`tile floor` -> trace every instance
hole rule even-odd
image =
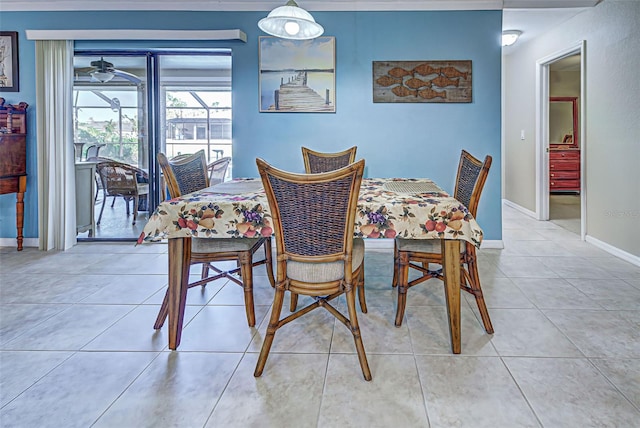
[[[559,226],[577,234],[580,234],[581,221],[581,196],[578,194],[549,194],[549,220]]]
[[[358,316],[374,381],[364,382],[349,332],[324,311],[315,311],[278,331],[263,377],[256,379],[253,374],[273,296],[262,267],[256,269],[257,328],[247,328],[240,287],[220,281],[189,292],[182,343],[178,351],[168,351],[166,327],[157,332],[151,329],[166,286],[167,244],[83,243],[66,252],[44,253],[29,247],[19,254],[12,248],[0,249],[0,425],[5,427],[402,427],[640,427],[640,268],[605,253],[551,222],[537,222],[508,207],[504,207],[504,249],[479,251],[482,281],[495,330],[493,335],[484,334],[473,299],[465,293],[462,305],[462,355],[451,355],[441,283],[434,280],[409,291],[406,319],[401,328],[394,328],[395,295],[391,289],[392,251],[367,251],[366,282],[369,313]]]

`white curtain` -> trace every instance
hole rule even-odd
[[[75,159],[72,128],[73,58],[73,41],[65,40],[36,40],[36,83],[38,186],[38,214],[39,248],[43,250],[67,250],[76,244],[75,181]]]

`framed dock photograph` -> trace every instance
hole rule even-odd
[[[19,92],[19,87],[18,51],[18,32],[0,31],[0,90],[8,92]]]
[[[309,40],[291,40],[268,36],[259,36],[259,91],[260,97],[259,112],[310,112],[335,113],[336,109],[335,78],[335,37],[325,36]]]

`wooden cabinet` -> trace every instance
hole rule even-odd
[[[549,182],[550,192],[580,192],[580,150],[551,150],[549,153]]]
[[[27,182],[26,161],[26,103],[21,103],[16,106],[4,106],[4,99],[0,98],[0,194],[16,193],[16,208],[17,250],[21,251],[23,247],[24,197]]]
[[[96,163],[92,162],[75,163],[76,204],[76,217],[77,233],[89,232],[88,237],[94,237],[96,227],[95,220],[95,211],[94,206],[96,191],[96,183],[95,179],[96,171]]]

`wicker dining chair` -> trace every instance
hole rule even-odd
[[[355,302],[356,289],[363,276],[364,244],[362,239],[354,239],[354,232],[357,201],[364,168],[364,160],[351,164],[344,168],[326,173],[312,174],[297,174],[276,169],[261,159],[256,159],[257,165],[265,190],[273,221],[276,244],[276,280],[274,301],[266,333],[254,374],[258,378],[263,372],[276,331],[286,324],[319,307],[325,308],[351,331],[365,380],[372,380],[358,324]],[[280,320],[285,291],[312,297],[314,302]],[[331,304],[332,299],[345,294],[349,318],[345,316]]]
[[[429,264],[442,264],[441,244],[440,240],[431,239],[425,240],[396,238],[394,248],[394,266],[393,287],[398,286],[398,298],[395,325],[400,327],[403,317],[406,304],[406,294],[408,289],[431,278],[443,279],[442,269],[433,270],[429,269]],[[457,173],[454,197],[464,205],[472,216],[476,217],[479,200],[492,162],[492,157],[488,155],[481,161],[462,149]],[[483,324],[487,333],[492,334],[494,331],[484,299],[477,267],[476,247],[472,244],[465,241],[460,243],[461,251],[460,261],[461,273],[461,289],[474,295]],[[408,279],[410,268],[419,271],[420,276],[410,281]]]
[[[253,267],[265,264],[270,285],[275,285],[272,263],[271,237],[247,238],[199,238],[193,237],[191,241],[191,255],[190,264],[203,264],[201,280],[188,284],[188,289],[200,285],[204,287],[207,283],[224,277],[241,286],[244,290],[245,310],[249,327],[256,325],[253,295]],[[210,186],[204,149],[194,154],[170,160],[162,153],[158,153],[157,157],[171,198],[175,198]],[[168,315],[168,289],[154,325],[154,329],[160,329]],[[238,267],[228,271],[221,270],[211,263],[221,261],[236,261]],[[252,256],[263,246],[265,256],[263,260],[254,261]],[[214,271],[215,275],[209,276],[209,269]]]
[[[332,153],[325,153],[314,151],[303,146],[302,148],[302,152],[304,163],[306,173],[319,173],[332,171],[347,166],[355,161],[357,146],[354,146],[344,151]]]
[[[103,158],[94,158],[92,159],[100,159],[96,165],[96,172],[99,177],[103,195],[101,210],[96,224],[100,224],[104,209],[107,197],[114,197],[111,206],[113,208],[117,197],[123,197],[125,201],[127,217],[130,215],[129,201],[133,201],[133,224],[136,225],[139,197],[142,196],[147,197],[149,192],[149,187],[148,183],[139,182],[140,179],[149,177],[146,172],[132,165],[109,159]]]
[[[226,176],[227,169],[231,161],[231,157],[224,157],[209,163],[207,167],[209,172],[209,177],[210,185],[218,184],[224,181]]]

